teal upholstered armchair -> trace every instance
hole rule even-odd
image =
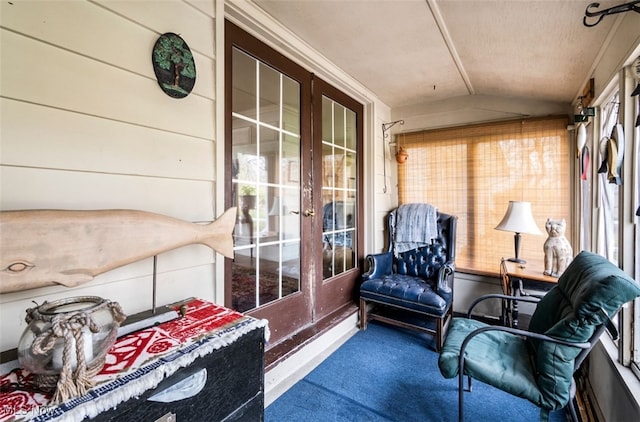
[[[558,284],[541,299],[520,296],[517,300],[538,301],[527,331],[507,327],[491,326],[469,318],[453,318],[439,361],[440,372],[447,378],[459,377],[459,420],[463,421],[464,376],[468,375],[468,390],[471,391],[471,378],[476,379],[514,395],[527,399],[541,408],[541,420],[548,420],[549,412],[567,407],[576,421],[573,400],[575,389],[573,375],[606,328],[616,336],[615,328],[610,320],[624,304],[640,296],[640,287],[636,282],[614,265],[599,255],[583,251],[576,257],[558,280]],[[487,295],[475,301],[472,306],[487,298],[515,299],[509,295]]]

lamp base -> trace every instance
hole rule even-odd
[[[527,261],[519,258],[508,258],[507,261],[514,262],[520,264],[526,264]]]

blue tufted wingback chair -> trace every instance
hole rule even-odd
[[[389,242],[387,252],[368,255],[366,259],[369,265],[368,271],[362,277],[363,282],[360,288],[360,329],[366,329],[368,320],[377,320],[398,326],[420,330],[435,336],[436,350],[440,350],[443,344],[447,328],[452,318],[453,286],[455,267],[455,249],[457,217],[437,211],[437,237],[428,245],[397,254],[393,253],[397,213],[397,208],[388,215]]]

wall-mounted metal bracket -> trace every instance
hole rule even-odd
[[[623,4],[598,11],[591,11],[588,9],[594,8],[598,8],[601,4],[596,2],[588,5],[585,11],[585,17],[583,18],[583,22],[584,26],[589,27],[595,26],[606,16],[630,11],[634,11],[640,14],[640,6],[636,5],[640,3],[640,0],[636,0]],[[587,23],[587,17],[592,18],[598,18],[594,23]]]
[[[387,188],[386,161],[387,163],[386,154],[386,150],[387,146],[384,141],[390,136],[388,132],[391,128],[397,124],[404,125],[404,120],[397,120],[392,122],[382,124],[383,138],[383,174],[384,180],[383,193],[387,193],[388,187]]]
[[[391,128],[397,124],[403,125],[405,123],[404,120],[398,120],[391,122],[382,124],[383,135],[383,139],[385,139],[389,137],[389,133],[387,133]]]

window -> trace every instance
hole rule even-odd
[[[634,188],[633,209],[635,209],[635,239],[632,246],[636,252],[635,257],[635,272],[634,276],[636,280],[640,280],[640,254],[637,253],[640,241],[640,224],[638,220],[640,219],[640,170],[636,170],[633,183]],[[640,378],[640,300],[636,300],[634,304],[633,321],[633,340],[632,357],[636,373]],[[635,169],[640,169],[640,124],[637,124],[634,129],[633,144],[633,165]],[[640,104],[636,103],[635,110],[636,122],[640,122]]]
[[[584,244],[585,248],[593,250],[606,257],[636,279],[640,281],[640,257],[638,253],[640,234],[639,222],[640,212],[640,188],[639,155],[640,125],[638,97],[629,95],[639,83],[623,70],[610,84],[613,88],[603,99],[593,120],[593,136],[589,134],[591,153],[591,198],[591,209],[582,206],[582,220],[593,219],[591,241]],[[616,344],[618,348],[618,359],[624,365],[629,365],[640,378],[640,301],[636,300],[632,305],[624,308],[615,316],[614,321],[617,325],[620,336]],[[608,142],[617,123],[623,130],[624,152],[622,161],[606,159],[613,156],[622,157]]]
[[[399,166],[399,203],[426,202],[437,207],[440,211],[458,216],[457,249],[456,265],[462,271],[498,273],[501,258],[514,256],[513,234],[494,230],[504,215],[510,200],[532,202],[533,215],[540,230],[543,234],[546,218],[566,219],[567,227],[571,227],[570,214],[571,209],[569,143],[567,133],[567,119],[564,117],[520,120],[404,134],[398,134],[396,142],[407,150],[409,157],[407,163]],[[546,236],[524,234],[521,243],[520,256],[526,260],[538,261],[541,268],[544,256],[543,247]]]
[[[627,106],[633,109],[631,115],[635,117],[632,136],[627,136],[627,142],[631,142],[631,148],[627,147],[626,151],[633,151],[628,163],[635,171],[630,185],[634,187],[630,204],[633,212],[634,230],[634,239],[630,242],[633,249],[635,251],[634,264],[635,271],[634,278],[640,281],[640,254],[637,252],[640,246],[640,140],[640,104],[637,96],[627,98]],[[633,309],[633,336],[633,340],[626,343],[632,344],[632,351],[631,355],[635,372],[640,378],[640,300],[636,300]]]

